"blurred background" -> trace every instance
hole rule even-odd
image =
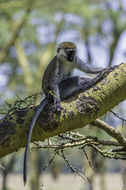
[[[78,56],[84,61],[96,66],[107,67],[125,62],[126,58],[126,0],[71,0],[24,0],[0,0],[0,108],[8,101],[13,101],[17,97],[23,98],[27,96],[41,91],[41,79],[46,66],[56,53],[57,44],[63,41],[71,41],[76,43],[78,50]],[[59,156],[56,157],[46,172],[42,173],[43,166],[47,164],[53,154],[53,150],[44,150],[40,149],[31,151],[30,158],[31,158],[30,165],[29,180],[26,187],[23,186],[22,173],[23,159],[24,149],[0,159],[0,163],[5,169],[0,169],[0,189],[5,190],[19,190],[23,189],[28,190],[62,190],[65,188],[71,190],[88,190],[92,189],[97,190],[126,190],[126,162],[124,161],[106,159],[90,148],[86,149],[88,155],[88,159],[79,149],[75,148],[73,149],[67,149],[65,153],[71,164],[79,168],[84,170],[85,180],[76,174],[71,173],[69,168],[65,161]],[[108,112],[102,119],[103,119],[114,127],[119,128],[126,134],[125,122],[122,128],[122,121]],[[97,136],[106,139],[110,139],[104,132],[94,127],[92,132],[90,126],[80,131],[80,133]],[[126,114],[125,101],[113,109],[122,117],[126,119],[125,112]],[[83,73],[76,70],[75,74],[83,75]],[[89,159],[94,169],[91,168],[88,160]]]

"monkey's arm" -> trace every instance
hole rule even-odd
[[[59,76],[59,63],[57,62],[55,71],[51,77],[49,81],[48,88],[49,86],[49,93],[48,91],[49,95],[51,95],[52,96],[54,101],[54,105],[56,106],[56,111],[59,112],[60,112],[60,102],[59,87],[59,79],[60,81]]]
[[[98,73],[103,72],[101,71],[105,70],[105,68],[97,67],[91,65],[83,62],[83,61],[76,56],[75,63],[76,65],[76,69],[77,67],[78,69],[87,73],[97,74]]]

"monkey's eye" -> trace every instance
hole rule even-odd
[[[60,52],[61,48],[59,46],[57,49],[57,53]]]

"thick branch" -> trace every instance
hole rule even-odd
[[[43,140],[49,137],[57,135],[61,133],[64,133],[68,131],[82,127],[93,121],[115,106],[121,101],[126,99],[126,63],[123,63],[116,68],[97,84],[85,92],[82,92],[71,97],[61,103],[62,109],[60,116],[54,113],[54,108],[52,104],[48,105],[40,116],[36,124],[33,134],[32,138],[32,142],[35,141]],[[35,107],[30,108],[22,109],[14,112],[11,116],[7,116],[1,120],[0,125],[0,157],[1,157],[10,153],[16,151],[20,148],[25,146],[27,135],[27,133]],[[122,141],[118,138],[118,142],[122,145]]]

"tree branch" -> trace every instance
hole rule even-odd
[[[82,127],[95,120],[122,101],[126,99],[126,63],[121,64],[101,80],[96,84],[88,90],[79,93],[69,98],[61,103],[62,109],[60,116],[55,114],[55,110],[53,104],[48,105],[40,115],[34,129],[31,141],[33,142],[36,141],[43,140],[50,137],[75,129]],[[12,152],[16,151],[20,148],[25,146],[27,135],[28,130],[35,107],[30,105],[30,107],[26,106],[26,108],[14,109],[13,114],[9,114],[3,118],[0,122],[0,157],[4,156]],[[125,146],[125,139],[120,138],[116,132],[116,136],[114,136],[120,144]],[[112,137],[112,133],[110,134]]]
[[[97,127],[103,130],[112,137],[116,139],[119,143],[121,145],[125,147],[126,147],[126,139],[119,131],[115,129],[111,126],[106,123],[105,122],[98,119],[94,121],[91,123],[97,126]]]

